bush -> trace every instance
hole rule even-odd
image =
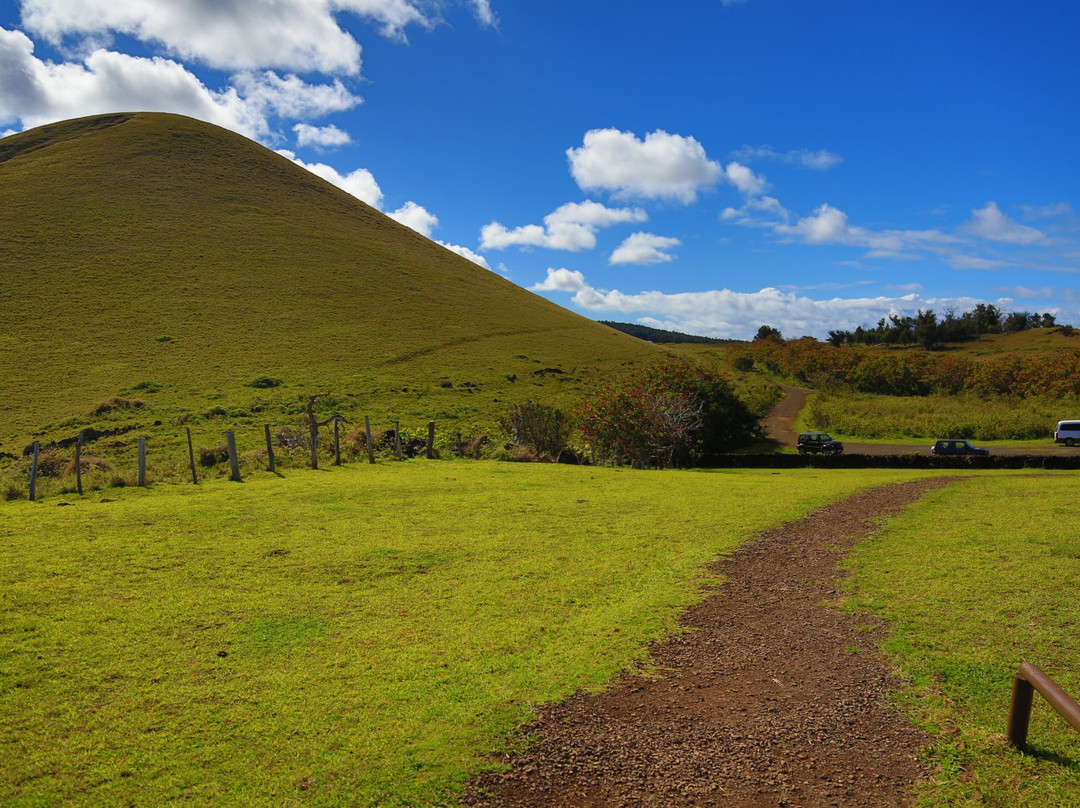
[[[228,447],[226,443],[221,443],[211,447],[200,447],[198,454],[200,465],[209,468],[214,466],[221,462],[225,462],[229,460]]]
[[[501,426],[511,437],[516,446],[525,447],[533,453],[534,459],[542,455],[556,457],[568,443],[570,428],[570,422],[564,413],[559,410],[543,404],[528,401],[515,406],[508,417],[502,419]]]
[[[133,409],[142,409],[146,407],[146,402],[136,399],[128,399],[117,396],[113,396],[97,405],[91,413],[95,416],[100,416],[108,413]]]
[[[47,448],[39,451],[37,472],[38,476],[44,478],[56,478],[61,477],[67,461],[54,449]],[[31,456],[25,456],[21,462],[23,470],[26,474],[30,473],[33,462]]]
[[[761,435],[761,429],[757,419],[734,393],[724,378],[701,365],[685,359],[672,358],[632,372],[617,383],[602,390],[579,410],[579,420],[584,438],[601,458],[629,463],[636,467],[686,466],[703,462],[731,448],[748,443]]]
[[[277,378],[266,376],[260,376],[253,380],[249,385],[254,388],[264,389],[277,387],[283,384],[282,380]]]

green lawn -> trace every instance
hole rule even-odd
[[[907,713],[939,738],[927,757],[938,766],[938,777],[920,793],[920,805],[1070,806],[1080,804],[1080,736],[1037,694],[1029,736],[1030,754],[1018,754],[1005,739],[1013,676],[1025,660],[1040,667],[1074,697],[1080,696],[1080,606],[1076,597],[1080,568],[1080,533],[1075,524],[1075,477],[1065,474],[985,475],[929,494],[851,556],[853,597],[849,608],[871,610],[892,622],[892,638],[887,647],[910,685],[900,697]]]
[[[454,803],[463,780],[509,743],[534,704],[603,686],[614,674],[644,660],[647,643],[673,627],[677,611],[702,597],[703,565],[764,528],[871,485],[918,475],[883,471],[632,472],[627,470],[451,461],[415,461],[258,476],[246,481],[101,490],[83,499],[60,495],[0,504],[0,798],[3,805],[189,804],[422,805]]]

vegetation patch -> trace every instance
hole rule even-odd
[[[1080,616],[1074,589],[1080,569],[1070,504],[1076,481],[1069,474],[975,478],[928,495],[852,554],[849,608],[873,612],[891,622],[891,637],[886,646],[908,683],[899,700],[907,713],[939,739],[927,754],[939,773],[919,794],[920,805],[1064,806],[1080,803],[1080,736],[1036,694],[1027,754],[1013,749],[1004,738],[1014,675],[1022,661],[1036,664],[1074,697],[1080,696],[1080,636],[1075,629]]]

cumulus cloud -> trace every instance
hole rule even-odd
[[[813,151],[805,149],[790,150],[785,152],[781,152],[769,146],[754,147],[745,146],[734,152],[734,156],[745,161],[760,159],[774,160],[813,170],[823,171],[840,164],[843,160],[842,156],[826,150]]]
[[[311,84],[294,75],[280,76],[271,71],[254,72],[246,71],[233,75],[231,82],[247,104],[265,113],[290,118],[316,117],[350,109],[360,103],[361,99],[347,90],[338,79],[329,84]]]
[[[949,307],[969,311],[978,302],[991,302],[1008,309],[1012,301],[1008,298],[986,301],[970,298],[925,298],[913,292],[896,297],[880,296],[875,297],[818,299],[769,287],[750,293],[737,292],[727,289],[671,294],[655,291],[628,294],[615,290],[596,289],[589,284],[581,272],[564,269],[548,269],[544,281],[532,287],[536,291],[571,293],[574,304],[590,311],[645,321],[657,327],[689,333],[732,338],[750,338],[762,324],[772,325],[790,336],[810,335],[824,338],[831,329],[851,330],[892,314],[913,315],[921,308],[941,311]]]
[[[366,169],[361,168],[344,175],[331,166],[321,163],[307,163],[297,157],[292,151],[282,149],[277,152],[303,168],[342,189],[375,208],[381,209],[383,194],[373,175]]]
[[[635,232],[622,242],[614,251],[609,259],[609,265],[627,264],[646,265],[673,261],[674,256],[665,251],[681,245],[681,241],[675,238],[665,237],[644,232]]]
[[[26,29],[58,45],[70,37],[100,39],[115,32],[161,46],[168,54],[185,59],[192,59],[222,70],[247,70],[271,67],[302,72],[357,75],[361,68],[361,48],[352,35],[338,24],[334,14],[345,10],[375,23],[384,36],[404,40],[406,27],[413,24],[428,26],[432,23],[416,4],[407,0],[248,0],[244,2],[191,2],[187,0],[23,0],[22,21]]]
[[[509,229],[495,220],[481,229],[481,249],[502,249],[513,246],[526,247],[538,247],[576,251],[596,248],[598,229],[626,222],[641,222],[647,220],[647,214],[639,208],[610,208],[600,203],[589,200],[579,203],[566,203],[545,217],[543,226],[532,224]]]
[[[438,218],[432,214],[423,207],[412,201],[409,201],[396,210],[387,214],[391,218],[429,238],[434,228],[438,226]]]
[[[195,76],[177,62],[161,58],[141,58],[104,50],[93,51],[81,64],[44,62],[35,56],[33,43],[24,33],[0,28],[0,74],[5,78],[0,84],[0,123],[19,123],[28,128],[59,120],[121,110],[166,111],[189,115],[253,137],[267,134],[269,130],[265,111],[260,105],[248,103],[233,89],[218,92],[210,90]]]
[[[299,147],[313,147],[317,149],[334,148],[350,144],[352,140],[349,134],[334,125],[319,127],[304,123],[298,123],[293,127]]]
[[[567,149],[571,173],[578,185],[585,191],[597,190],[610,192],[618,198],[664,199],[689,204],[695,202],[699,192],[716,184],[725,175],[721,164],[709,159],[702,145],[695,139],[658,130],[648,134],[642,140],[632,133],[611,128],[591,130],[585,134],[582,147]]]
[[[533,286],[532,289],[536,291],[554,291],[577,292],[589,288],[583,274],[579,271],[562,268],[549,268],[544,281]]]
[[[965,230],[974,235],[988,240],[1017,245],[1031,245],[1042,241],[1046,238],[1044,233],[1034,228],[1023,225],[1005,215],[994,201],[990,201],[982,208],[972,210],[973,220],[966,225]]]
[[[466,247],[441,241],[437,241],[437,243],[449,250],[461,256],[486,269],[492,269],[486,259],[482,256]]]
[[[769,185],[764,178],[754,174],[747,166],[736,162],[730,162],[724,169],[725,178],[734,185],[740,191],[749,196],[761,196]]]

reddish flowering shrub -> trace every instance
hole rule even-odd
[[[618,382],[601,389],[578,410],[576,420],[587,443],[602,459],[629,463],[635,467],[658,467],[685,466],[708,461],[709,457],[748,442],[761,433],[757,420],[734,394],[725,378],[698,364],[684,359],[673,358],[632,372]]]

